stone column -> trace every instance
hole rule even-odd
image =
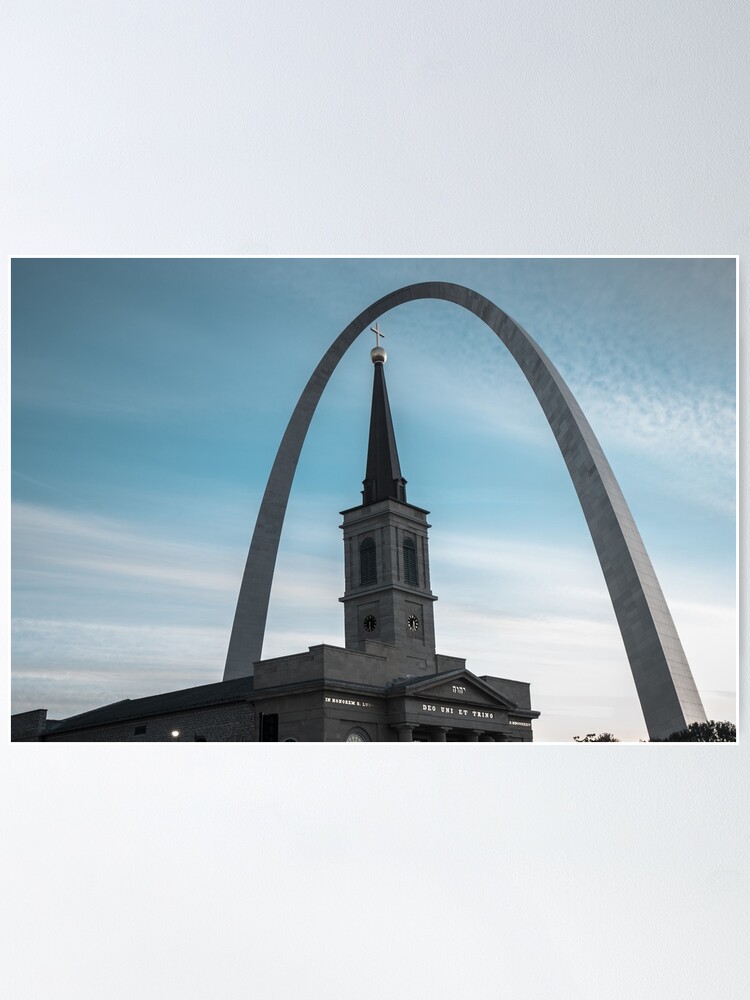
[[[416,727],[411,724],[398,724],[393,727],[398,731],[398,741],[413,741],[413,731]]]
[[[432,741],[445,742],[447,741],[447,737],[448,727],[434,727],[432,730]]]
[[[480,738],[480,733],[476,731],[472,731],[474,732],[469,732],[465,734],[464,741],[471,742],[479,742]]]

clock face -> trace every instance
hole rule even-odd
[[[411,615],[408,619],[408,627],[410,631],[414,632],[418,631],[419,627],[419,620],[416,615]]]
[[[376,628],[377,622],[376,618],[372,615],[368,615],[364,620],[364,627],[365,631],[370,632],[374,632]]]

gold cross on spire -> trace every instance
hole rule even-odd
[[[376,347],[380,347],[380,338],[384,339],[384,335],[380,331],[379,325],[377,322],[369,329],[375,334],[376,338]]]

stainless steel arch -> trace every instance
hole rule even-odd
[[[487,298],[465,287],[451,283],[425,282],[398,289],[369,306],[344,329],[317,365],[294,410],[277,453],[259,511],[241,585],[223,679],[252,675],[255,661],[260,659],[277,551],[292,482],[308,427],[323,391],[339,360],[361,332],[386,312],[405,302],[429,298],[444,300],[462,306],[483,320],[510,351],[535,393],[560,448],[585,515],[611,597],[650,737],[662,738],[706,716],[667,604],[639,533],[603,451],[571,391],[541,348],[522,328]]]

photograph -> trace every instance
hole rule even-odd
[[[318,257],[28,258],[11,262],[12,452],[12,740],[135,742],[733,742],[737,718],[736,505],[737,258],[731,257]]]

